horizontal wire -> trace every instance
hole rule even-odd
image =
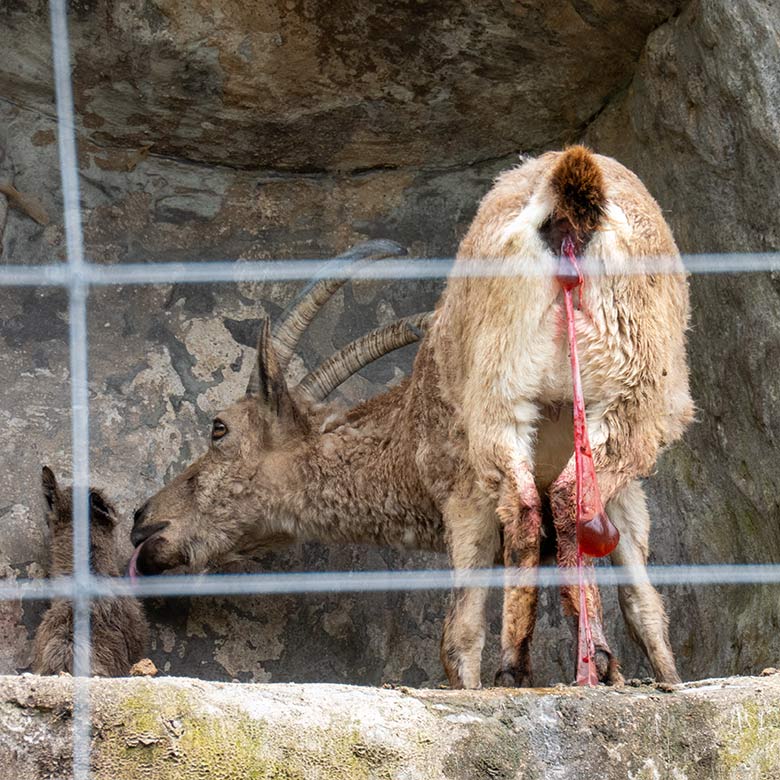
[[[323,260],[302,259],[298,260],[209,261],[174,263],[129,263],[108,266],[85,262],[79,271],[82,283],[96,286],[183,283],[218,283],[307,281],[323,271]],[[454,267],[454,258],[405,258],[401,259],[377,259],[355,270],[348,261],[333,264],[327,271],[327,278],[375,280],[410,280],[441,279],[451,277],[475,277],[550,276],[549,270],[541,267],[525,270],[521,273],[499,261],[482,261]],[[780,253],[739,253],[713,254],[684,254],[682,263],[689,274],[751,273],[780,271]],[[70,283],[72,273],[66,264],[43,265],[0,265],[0,286],[64,286]],[[617,275],[679,273],[679,267],[667,258],[643,258],[641,267],[621,269],[610,273]],[[589,271],[591,275],[610,275],[602,270]],[[584,267],[583,272],[588,275],[588,268]]]
[[[147,597],[188,597],[242,595],[279,595],[319,593],[437,590],[458,586],[499,588],[505,585],[551,587],[577,584],[576,569],[567,570],[554,567],[540,567],[530,570],[497,568],[453,571],[448,569],[344,572],[291,572],[287,573],[176,575],[145,577],[133,584],[129,579],[90,576],[77,583],[71,578],[22,580],[0,583],[0,600],[38,600],[71,597],[76,590],[84,597],[99,598],[124,596]],[[780,585],[780,564],[707,564],[703,565],[661,565],[642,567],[596,566],[592,572],[595,582],[602,586],[620,586],[650,582],[655,586],[760,585]]]

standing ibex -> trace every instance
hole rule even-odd
[[[639,180],[618,163],[577,146],[562,153],[548,153],[503,175],[485,198],[459,251],[455,274],[429,324],[424,314],[372,334],[351,345],[289,390],[283,372],[304,328],[339,283],[318,281],[272,335],[266,322],[258,343],[258,372],[245,397],[214,419],[209,451],[137,511],[132,537],[138,571],[153,574],[181,564],[197,570],[245,556],[274,538],[360,541],[449,550],[453,566],[460,570],[492,565],[503,541],[506,564],[530,567],[538,563],[543,512],[547,506],[557,535],[559,564],[571,567],[575,558],[570,384],[559,289],[553,277],[563,239],[573,239],[587,277],[577,324],[590,436],[607,511],[622,535],[611,560],[635,567],[635,582],[620,589],[620,603],[631,632],[647,654],[660,681],[678,682],[661,601],[645,575],[649,522],[644,494],[636,478],[651,471],[660,448],[680,436],[692,413],[684,348],[688,313],[687,288],[676,246],[656,204]],[[471,588],[457,591],[442,638],[442,661],[453,686],[479,687],[486,590]],[[380,355],[415,338],[415,326],[429,325],[408,380],[343,414],[316,403],[353,372]],[[535,619],[535,588],[507,589],[498,683],[520,685],[530,677],[528,650]],[[592,586],[587,597],[601,680],[618,683],[621,677],[602,630],[598,592]],[[501,278],[476,278],[482,261],[500,265]],[[660,257],[666,258],[671,274],[641,273]],[[567,613],[577,613],[578,601],[572,588],[562,589]]]
[[[576,562],[575,475],[571,428],[572,385],[560,289],[555,276],[564,240],[573,242],[586,278],[575,322],[591,443],[602,496],[623,540],[611,557],[615,562],[645,566],[649,526],[644,495],[636,478],[650,473],[661,447],[680,437],[692,416],[684,336],[688,320],[688,291],[677,249],[659,208],[638,179],[617,162],[575,146],[565,152],[547,154],[503,175],[485,198],[459,250],[454,274],[442,299],[431,335],[442,398],[454,409],[467,441],[467,459],[476,474],[481,502],[472,497],[452,518],[444,517],[452,538],[451,551],[455,565],[488,565],[492,556],[496,508],[504,531],[504,556],[507,566],[538,566],[543,509],[540,493],[548,499],[556,534],[559,565],[572,567]],[[668,641],[664,611],[656,593],[646,584],[643,588],[622,590],[621,604],[631,629],[648,654],[658,678],[679,681]],[[536,588],[510,588],[504,595],[501,682],[521,682],[528,674],[528,653],[536,606]],[[484,593],[474,590],[462,593],[451,616],[445,648],[471,679],[478,668],[483,637],[472,629],[483,622]],[[599,677],[617,683],[621,677],[602,630],[598,590],[587,592]],[[482,279],[468,275],[488,259],[499,265],[504,274]],[[580,606],[576,587],[563,587],[565,612],[576,615]],[[481,561],[474,561],[475,550],[483,550]],[[658,274],[660,260],[668,272]]]
[[[148,627],[141,605],[133,598],[111,598],[94,602],[91,611],[92,658],[91,673],[100,676],[128,676],[131,668],[143,655],[148,639]],[[36,674],[47,675],[73,671],[73,611],[69,601],[57,599],[46,612],[35,636],[33,670]],[[72,493],[70,489],[61,489],[52,470],[45,466],[42,471],[42,484],[50,536],[50,577],[71,576],[73,568],[72,541]],[[90,528],[90,565],[94,574],[117,577],[120,573],[116,560],[115,532],[116,518],[114,509],[98,490],[91,489],[89,493]]]

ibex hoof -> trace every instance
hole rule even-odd
[[[531,687],[530,673],[525,670],[513,670],[499,669],[495,676],[494,685],[497,687],[513,688],[526,687]]]
[[[624,678],[620,670],[620,666],[617,658],[608,651],[601,648],[597,648],[594,655],[594,658],[599,679],[602,683],[616,687],[622,687],[625,683]]]

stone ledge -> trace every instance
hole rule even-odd
[[[563,688],[513,691],[497,689],[476,692],[365,688],[339,685],[264,685],[213,683],[183,678],[95,680],[91,683],[94,780],[224,779],[335,780],[356,778],[478,780],[486,778],[590,778],[617,779],[780,778],[780,674],[765,677],[716,679],[687,684],[667,693],[653,687],[590,690]],[[51,780],[69,777],[73,679],[24,676],[0,678],[0,779]]]

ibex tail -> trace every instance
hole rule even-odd
[[[572,231],[580,241],[586,241],[602,221],[607,200],[602,173],[594,154],[584,146],[572,146],[565,150],[554,167],[550,182],[557,201],[553,217],[555,221],[567,221]]]

